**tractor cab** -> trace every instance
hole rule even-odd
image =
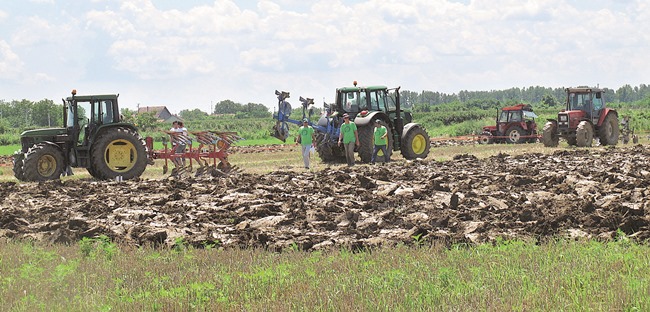
[[[597,124],[600,116],[601,111],[605,108],[605,104],[603,94],[605,90],[586,88],[571,88],[567,90],[567,110],[571,120],[579,120],[586,119],[590,120],[592,124]]]
[[[93,137],[102,126],[120,122],[119,113],[119,109],[117,101],[118,95],[104,95],[82,96],[76,96],[76,91],[73,90],[72,96],[64,100],[64,105],[66,112],[64,115],[64,122],[72,141],[78,147],[88,147],[92,141],[88,139]]]

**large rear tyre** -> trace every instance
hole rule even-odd
[[[576,146],[581,147],[588,147],[592,146],[593,136],[593,126],[589,122],[585,121],[581,121],[578,125],[576,132]]]
[[[409,160],[419,158],[423,159],[427,157],[430,149],[430,139],[426,131],[421,127],[417,126],[410,129],[404,138],[402,142],[401,149],[401,153],[403,157]]]
[[[357,150],[361,160],[361,162],[366,163],[370,163],[374,146],[373,145],[373,139],[374,121],[370,121],[369,125],[358,128],[358,135],[360,143]]]
[[[506,137],[507,135],[506,142],[508,143],[515,144],[519,144],[524,142],[525,140],[521,137],[525,134],[523,129],[519,126],[511,126],[506,132]]]
[[[23,161],[25,157],[25,154],[21,152],[18,152],[14,154],[13,159],[13,168],[14,176],[20,181],[25,181],[23,169]]]
[[[605,119],[600,127],[599,132],[600,145],[616,145],[618,141],[620,132],[619,131],[619,125],[618,118],[616,114],[611,111],[605,118]]]
[[[557,123],[550,121],[548,122],[547,122],[543,128],[542,137],[542,141],[545,147],[557,147],[559,143],[559,136],[557,132]]]
[[[147,164],[147,155],[144,140],[135,132],[127,128],[118,128],[114,129],[110,129],[99,136],[95,143],[92,145],[91,160],[91,166],[93,167],[89,172],[95,172],[94,177],[103,180],[113,179],[118,176],[122,176],[122,180],[127,180],[137,178],[144,172]]]
[[[29,149],[25,156],[22,169],[25,181],[42,181],[59,179],[65,167],[64,163],[65,159],[63,152],[59,147],[45,143],[41,143],[35,145]]]

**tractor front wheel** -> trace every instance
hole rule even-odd
[[[421,127],[417,126],[410,129],[402,141],[401,150],[403,157],[409,160],[419,158],[423,159],[427,157],[430,149],[430,139],[426,131]]]
[[[59,179],[65,167],[65,158],[63,153],[59,147],[48,144],[43,143],[32,146],[25,156],[22,167],[23,177],[25,181],[42,181]]]
[[[93,177],[104,180],[113,179],[118,176],[122,176],[122,180],[127,180],[137,178],[144,172],[147,164],[147,158],[146,149],[144,141],[136,132],[126,128],[117,128],[115,129],[109,129],[98,137],[96,141],[92,146],[91,159],[91,166],[94,167],[88,171],[94,173]]]
[[[479,136],[478,141],[479,144],[492,144],[494,140],[491,133],[486,131]]]
[[[601,145],[615,145],[617,144],[620,132],[619,131],[619,124],[618,119],[615,113],[610,112],[605,118],[605,119],[600,127],[599,132],[599,137]]]
[[[589,122],[585,121],[581,121],[578,126],[576,132],[576,146],[581,147],[588,147],[592,146],[593,136],[593,126]]]
[[[559,143],[559,137],[557,131],[557,123],[550,121],[548,122],[547,122],[543,128],[542,137],[542,141],[545,147],[557,147]]]

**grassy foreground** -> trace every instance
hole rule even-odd
[[[536,311],[650,311],[650,246],[634,244],[623,237],[611,243],[560,241],[543,245],[511,241],[473,247],[459,246],[448,249],[435,246],[414,248],[401,246],[360,252],[341,250],[329,252],[286,252],[281,254],[258,250],[191,249],[179,244],[175,248],[166,250],[124,247],[119,248],[104,238],[86,239],[73,246],[49,246],[26,242],[0,242],[0,311],[11,311],[305,311]]]

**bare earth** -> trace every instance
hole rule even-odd
[[[383,165],[334,166],[324,171],[303,173],[280,171],[262,175],[240,173],[221,178],[176,180],[170,179],[120,182],[100,182],[89,180],[73,180],[39,183],[0,182],[0,237],[33,239],[57,243],[73,243],[81,238],[104,234],[120,242],[138,245],[172,245],[181,239],[192,245],[216,244],[223,247],[255,247],[279,250],[290,247],[311,250],[346,247],[355,248],[434,241],[446,244],[491,242],[499,237],[543,241],[559,237],[611,239],[618,229],[641,241],[650,238],[650,148],[639,145],[633,147],[563,150],[550,154],[500,155],[480,160],[471,155],[459,155],[449,162],[422,161],[396,162]]]

